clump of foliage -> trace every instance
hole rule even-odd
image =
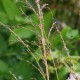
[[[19,0],[0,0],[0,80],[43,80],[68,80],[72,80],[76,78],[80,79],[79,78],[80,74],[79,75],[80,69],[79,70],[80,65],[79,60],[80,59],[79,55],[80,49],[80,39],[79,28],[73,29],[75,28],[71,27],[64,22],[63,23],[62,19],[65,21],[67,20],[68,21],[70,20],[68,18],[59,18],[57,14],[58,10],[55,8],[50,10],[50,9],[47,4],[43,3],[46,1],[38,0],[23,0],[25,1]],[[57,5],[57,0],[54,0],[54,1],[57,6],[59,3]],[[66,12],[64,10],[64,16]],[[58,19],[58,18],[62,20],[58,20]]]

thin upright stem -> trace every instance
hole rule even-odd
[[[45,44],[46,40],[45,42],[44,30],[44,26],[43,19],[44,21],[43,16],[42,8],[40,7],[39,0],[36,0],[36,2],[38,9],[39,22],[40,21],[39,27],[41,31],[41,37],[42,49],[44,58],[44,62],[46,69],[46,79],[49,80],[49,73],[48,69],[47,56],[46,48]]]

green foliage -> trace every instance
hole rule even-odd
[[[29,25],[27,25],[28,27],[27,28],[25,27],[17,28],[13,29],[13,32],[17,34],[21,39],[25,38],[29,38],[33,36],[35,34],[32,29],[33,27]],[[11,33],[9,41],[13,43],[17,42],[19,40],[17,38],[19,37],[16,36],[12,33]],[[10,42],[10,44],[11,44],[11,43]]]
[[[66,35],[68,39],[73,39],[79,36],[78,31],[79,30],[72,30],[68,31]]]
[[[5,73],[9,71],[9,67],[8,67],[7,63],[6,63],[1,60],[0,61],[0,74],[3,73]]]
[[[0,55],[1,53],[1,52],[5,51],[7,47],[7,45],[3,37],[2,36],[1,34],[0,36]]]
[[[55,14],[56,10],[53,10],[47,13],[44,13],[44,24],[45,28],[44,26],[46,34],[48,35],[49,31],[49,27],[50,28],[52,23],[53,23],[54,18],[53,17]]]
[[[43,52],[41,46],[41,32],[39,26],[39,18],[28,8],[22,8],[26,5],[27,6],[24,2],[15,2],[18,0],[0,0],[0,22],[4,23],[5,25],[9,25],[9,27],[13,32],[13,33],[6,29],[2,26],[0,24],[0,80],[14,80],[14,76],[11,74],[14,74],[18,80],[29,80],[33,79],[38,80],[44,80],[41,74],[40,73],[34,66],[39,67],[36,62],[37,61],[43,69],[45,73],[45,67],[43,59]],[[80,59],[79,55],[80,51],[80,35],[79,30],[78,28],[74,29],[68,24],[66,24],[69,20],[66,16],[66,10],[63,12],[60,10],[59,14],[57,14],[58,10],[57,9],[53,7],[55,9],[51,9],[51,11],[47,11],[46,9],[43,10],[44,24],[45,36],[46,42],[45,46],[48,54],[51,50],[52,55],[47,54],[48,66],[49,66],[50,80],[57,80],[56,76],[58,75],[59,79],[61,80],[65,80],[69,77],[66,78],[67,74],[69,74],[70,71],[71,70],[66,67],[72,68],[71,69],[72,72],[74,68],[78,73],[80,71],[79,67],[80,67],[79,59]],[[62,41],[60,36],[55,29],[55,25],[54,28],[52,30],[49,38],[47,38],[49,34],[50,30],[55,19],[55,18],[59,18],[61,20],[60,23],[62,25],[64,20],[66,25],[62,27],[59,31],[61,32],[62,37],[64,40],[64,42],[68,48],[70,53],[71,56],[72,54],[72,61],[74,64],[74,66],[73,67],[71,61],[68,57],[64,49],[63,41]],[[19,42],[19,38],[21,38],[25,43],[25,44],[29,45],[31,52],[29,52],[27,48]],[[29,2],[36,11],[37,13],[36,3],[35,5],[34,0],[29,0]],[[21,13],[20,8],[24,9],[23,10],[23,12],[28,16],[25,16]],[[56,6],[59,4],[57,1],[58,0],[54,0],[55,4],[58,3]],[[55,66],[57,69],[57,75],[55,71],[55,70]],[[55,65],[52,63],[53,61],[54,58]],[[41,6],[43,2],[47,0],[45,0],[41,2]],[[30,54],[34,53],[34,57]],[[61,5],[66,3],[62,2]],[[73,22],[71,25],[75,25]],[[9,72],[11,71],[12,73]],[[53,60],[52,58],[53,56]],[[28,63],[27,61],[28,59]]]
[[[22,61],[20,62],[14,66],[12,70],[15,74],[18,79],[21,80],[19,79],[26,80],[28,80],[26,79],[30,80],[32,75],[32,69],[31,68],[33,67],[29,66],[31,65],[26,62]]]
[[[14,16],[20,15],[18,8],[16,6],[13,1],[9,0],[4,0],[6,1],[2,0],[3,7],[5,10],[10,20],[14,18],[16,17]]]

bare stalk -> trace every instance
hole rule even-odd
[[[64,47],[64,49],[67,54],[67,55],[70,59],[71,63],[73,66],[74,67],[74,62],[73,62],[69,52],[69,49],[68,49],[64,40],[60,31],[59,30],[57,25],[55,25],[56,30],[60,37],[63,45]],[[75,71],[74,69],[72,70]]]
[[[41,40],[43,53],[44,58],[44,62],[46,69],[46,79],[49,80],[49,74],[48,67],[47,58],[47,54],[45,45],[45,41],[44,30],[44,26],[43,19],[44,21],[43,16],[42,8],[41,8],[39,3],[40,1],[41,0],[36,0],[36,2],[38,9],[38,14],[39,20],[40,22],[39,27],[41,31]]]
[[[56,30],[60,37],[64,47],[65,52],[67,53],[68,57],[70,57],[69,51],[65,43],[61,33],[57,27],[58,27],[55,23],[55,26]],[[54,26],[54,22],[53,25],[51,26]]]
[[[11,75],[12,75],[15,80],[18,80],[16,76],[15,77],[15,73],[14,75],[11,71],[9,71]]]
[[[78,0],[78,14],[80,18],[80,0]]]

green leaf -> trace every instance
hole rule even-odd
[[[50,65],[49,66],[49,71],[50,73],[54,73],[54,67]]]
[[[80,72],[80,62],[79,64],[77,60],[77,63],[75,65],[76,70]]]
[[[68,69],[64,67],[63,67],[59,70],[58,75],[60,80],[64,80],[63,79],[66,75],[68,73]]]
[[[4,9],[11,20],[16,16],[20,14],[18,9],[14,2],[11,0],[2,0],[2,2]]]
[[[0,12],[0,21],[4,23],[8,23],[7,15],[3,12]]]
[[[35,51],[34,55],[37,61],[41,60],[43,56],[42,54],[42,50],[39,48]]]
[[[57,50],[53,51],[52,50],[52,54],[53,58],[58,58],[60,56],[60,52]]]
[[[68,39],[66,37],[67,32],[71,29],[70,28],[69,26],[65,26],[62,30],[61,33],[64,40]]]
[[[37,16],[34,14],[32,14],[31,17],[33,21],[34,24],[39,24],[39,20]]]
[[[12,72],[14,73],[18,80],[30,80],[32,75],[32,69],[30,64],[24,61],[22,61],[18,63],[13,67]]]
[[[26,27],[22,27],[13,29],[13,32],[18,35],[21,39],[26,38],[30,38],[36,33],[33,31],[33,27],[29,25],[28,25],[26,29]],[[18,42],[18,38],[12,33],[11,32],[9,40],[10,44],[12,44]]]
[[[0,73],[5,73],[9,71],[8,65],[4,62],[5,61],[0,60]]]
[[[6,50],[7,46],[7,45],[3,37],[0,35],[0,53]]]
[[[46,34],[48,34],[49,30],[49,29],[51,26],[53,22],[53,17],[55,14],[56,10],[53,10],[53,11],[46,13],[44,13],[44,26]]]
[[[17,16],[15,18],[17,22],[21,24],[22,22],[22,24],[25,23],[31,23],[32,21],[32,20],[28,18],[30,17],[25,17],[25,18]]]
[[[78,37],[78,30],[69,30],[66,35],[67,38],[69,39],[73,39],[77,37]]]
[[[61,49],[63,46],[61,39],[59,34],[57,33],[58,34],[54,35],[54,37],[52,41],[55,48],[56,47]],[[63,28],[63,30],[61,32],[62,38],[63,36],[63,38],[65,42],[67,38],[66,37],[67,32],[71,29],[68,27],[67,27]]]

